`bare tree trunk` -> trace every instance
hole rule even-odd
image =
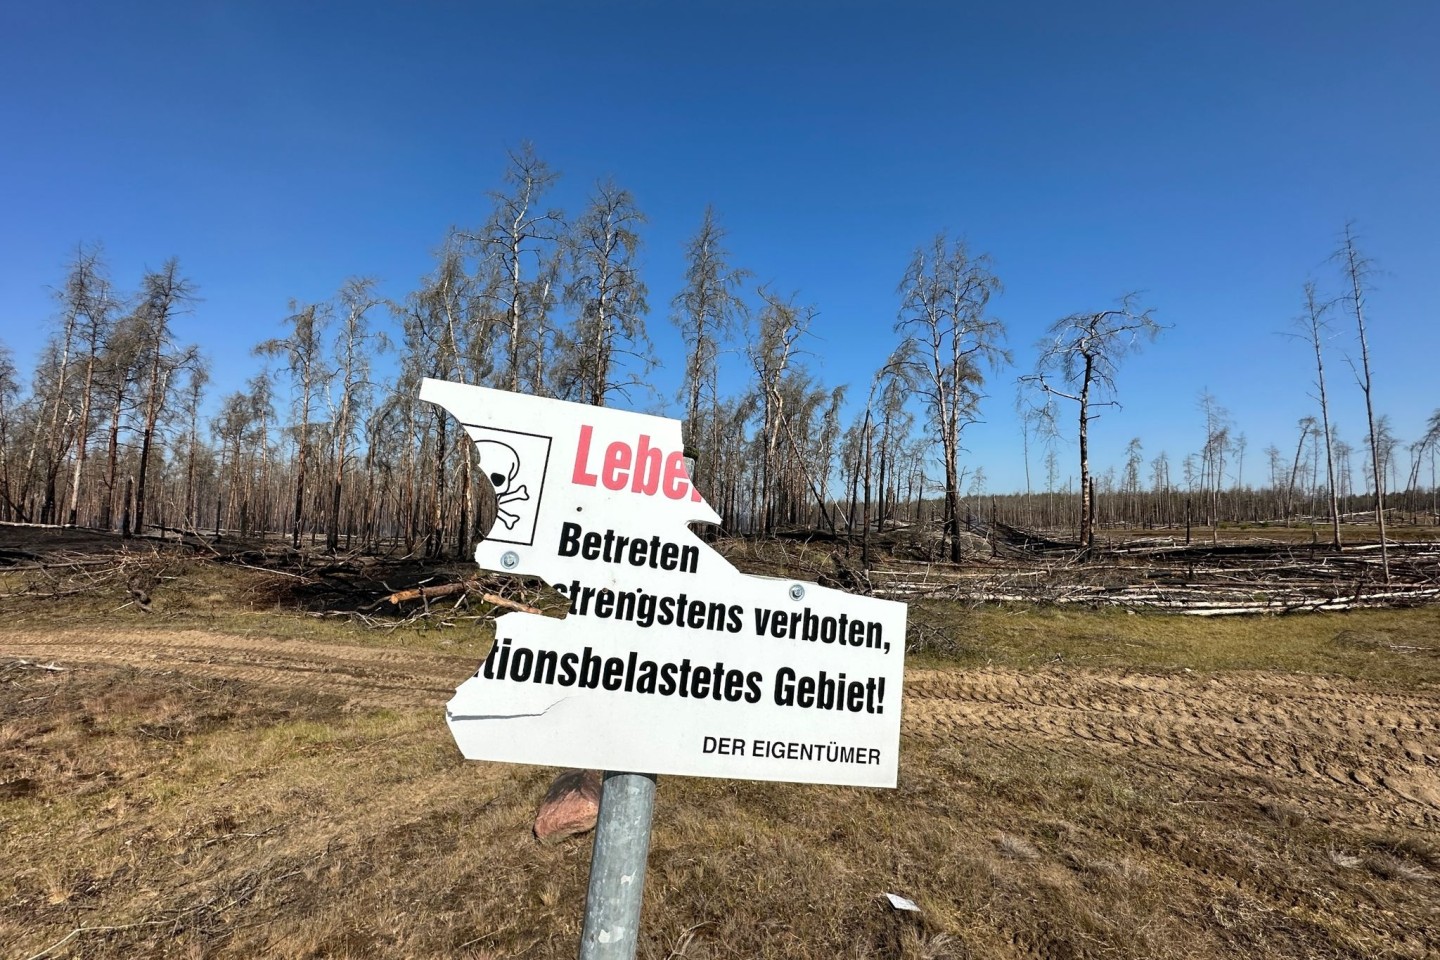
[[[1081,502],[1081,517],[1080,540],[1083,550],[1090,550],[1094,545],[1094,529],[1095,507],[1090,471],[1088,439],[1089,407],[1089,395],[1093,377],[1094,357],[1087,353],[1084,357],[1084,371],[1079,400],[1079,416],[1078,433],[1079,443]]]
[[[463,558],[472,545],[470,541],[470,528],[473,505],[472,500],[473,495],[471,476],[471,456],[475,446],[463,432],[459,438],[461,457],[459,483],[461,493],[459,518],[456,533],[456,556]]]
[[[398,492],[397,513],[396,520],[408,554],[414,552],[418,539],[419,457],[412,444],[405,444],[404,483]],[[417,437],[417,426],[415,418],[415,406],[413,402],[406,405],[407,437]]]
[[[862,547],[861,556],[862,568],[869,569],[869,550],[871,518],[870,514],[871,494],[871,461],[872,455],[871,438],[872,428],[870,412],[867,408],[864,426],[864,452],[863,456],[864,472],[864,503],[862,517]]]
[[[67,525],[73,527],[77,525],[78,509],[82,472],[87,453],[92,394],[94,382],[95,356],[92,350],[87,367],[86,380],[82,398],[82,406],[78,428],[76,457],[73,470],[68,512],[66,521]]]
[[[1285,512],[1284,523],[1287,528],[1291,526],[1293,507],[1293,500],[1300,461],[1302,456],[1305,441],[1310,431],[1310,418],[1306,417],[1300,423],[1300,432],[1297,447],[1285,493],[1284,508]]]
[[[117,388],[114,406],[111,411],[111,420],[107,446],[106,497],[102,504],[101,527],[107,530],[113,529],[116,487],[118,482],[118,465],[119,445],[118,441],[123,403],[123,386]]]
[[[304,412],[298,426],[296,488],[292,526],[292,547],[298,549],[301,542],[308,445],[307,429],[308,411],[308,395]]]
[[[131,517],[131,509],[134,480],[133,476],[127,476],[125,486],[124,498],[122,504],[121,535],[126,540],[132,536]]]
[[[440,416],[436,419],[437,433],[435,444],[435,470],[432,480],[431,528],[427,540],[427,557],[438,558],[443,554],[444,546],[443,531],[444,517],[445,469],[446,443],[446,417]]]
[[[963,559],[959,510],[958,478],[954,455],[949,450],[951,444],[946,443],[945,462],[945,526],[949,541],[949,550],[951,562],[958,563]]]
[[[271,480],[271,446],[269,441],[268,404],[261,408],[261,462],[258,517],[262,542],[267,539],[271,526],[270,504]]]
[[[135,489],[135,501],[133,517],[134,531],[143,536],[149,458],[158,425],[164,393],[168,386],[169,371],[161,372],[157,367],[152,373],[152,385],[147,394],[147,403]]]
[[[344,474],[344,466],[347,453],[349,429],[348,425],[349,401],[348,391],[341,401],[341,412],[337,417],[336,426],[337,434],[336,441],[337,447],[332,472],[332,487],[328,515],[326,537],[326,551],[333,555],[338,549],[339,526]]]
[[[1351,299],[1362,352],[1362,374],[1358,377],[1365,400],[1375,489],[1375,511],[1380,542],[1383,578],[1385,583],[1391,582],[1385,521],[1385,480],[1380,457],[1379,439],[1376,433],[1376,421],[1373,404],[1373,384],[1368,353],[1368,342],[1364,311],[1364,283],[1367,263],[1360,255],[1354,243],[1352,225],[1347,223],[1342,251],[1347,278],[1350,282],[1352,294]]]

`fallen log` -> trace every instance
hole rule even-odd
[[[539,608],[481,590],[479,580],[467,580],[454,583],[434,586],[423,586],[395,592],[385,598],[386,602],[395,605],[405,602],[420,599],[430,599],[464,593],[476,592],[485,602],[522,612],[536,614],[543,613]]]
[[[46,664],[42,664],[20,658],[16,658],[11,664],[21,668],[32,669],[48,672],[64,672],[67,668],[60,666],[53,662]]]

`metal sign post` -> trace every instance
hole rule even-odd
[[[656,775],[607,771],[604,775],[592,856],[583,932],[579,954],[580,960],[633,960],[636,952],[656,786]]]

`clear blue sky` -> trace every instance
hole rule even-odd
[[[863,397],[871,371],[894,342],[895,288],[912,250],[943,228],[991,254],[1007,291],[994,310],[1007,323],[1017,366],[994,377],[983,423],[966,440],[996,490],[1023,485],[1013,380],[1033,364],[1035,341],[1050,321],[1138,289],[1171,331],[1121,371],[1123,409],[1098,421],[1098,460],[1117,464],[1130,436],[1175,462],[1202,443],[1197,393],[1208,388],[1249,437],[1245,479],[1261,480],[1265,444],[1293,448],[1296,420],[1311,411],[1305,350],[1277,335],[1298,311],[1307,275],[1339,292],[1325,261],[1348,217],[1382,271],[1370,307],[1379,405],[1408,442],[1440,400],[1440,6],[1432,2],[1056,3],[277,3],[191,2],[5,4],[0,15],[0,337],[28,370],[54,311],[48,295],[78,241],[102,241],[121,286],[175,254],[205,298],[181,326],[214,360],[217,397],[254,372],[249,346],[277,333],[289,299],[325,299],[350,275],[375,275],[397,299],[414,285],[449,226],[481,224],[509,148],[527,139],[564,177],[554,199],[573,214],[598,176],[614,175],[649,216],[644,255],[652,337],[673,368],[655,374],[661,400],[673,398],[680,347],[666,316],[682,270],[681,246],[711,202],[728,228],[734,262],[820,310],[810,349],[821,376]],[[1366,429],[1338,338],[1331,368],[1342,433],[1357,446]]]

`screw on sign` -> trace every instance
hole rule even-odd
[[[496,644],[447,706],[447,724],[466,758],[605,770],[581,948],[582,958],[634,957],[656,775],[669,774],[893,788],[897,777],[906,606],[810,584],[742,574],[689,527],[720,520],[692,483],[677,420],[426,379],[419,396],[444,408],[464,425],[499,503],[498,521],[475,549],[480,567],[542,579],[569,603],[562,617],[510,612],[496,620]]]

